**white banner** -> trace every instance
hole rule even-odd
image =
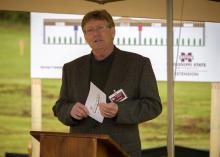
[[[31,13],[31,78],[62,78],[62,67],[64,63],[71,61],[83,55],[90,53],[91,50],[84,39],[80,24],[83,16],[79,15],[53,14],[41,13]],[[220,67],[220,52],[219,54],[220,46],[220,23],[198,22],[188,22],[181,23],[179,22],[174,22],[174,61],[175,81],[191,81],[214,82],[220,82],[220,70],[217,69]],[[126,18],[115,17],[116,30],[116,34],[114,42],[116,46],[123,50],[134,52],[150,58],[157,80],[166,80],[167,76],[167,61],[166,28],[166,24],[163,20],[149,19]]]

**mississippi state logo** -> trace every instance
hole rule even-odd
[[[194,57],[193,58],[192,52],[184,53],[186,52],[181,52],[180,56],[179,57],[180,61],[183,62],[192,62],[192,61]]]

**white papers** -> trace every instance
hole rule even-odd
[[[99,103],[106,103],[106,94],[102,91],[96,86],[91,82],[90,83],[90,89],[85,105],[87,108],[89,112],[89,116],[93,118],[99,122],[102,123],[104,118],[101,114],[98,106]]]

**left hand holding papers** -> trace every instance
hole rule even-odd
[[[118,112],[118,105],[115,103],[112,102],[110,103],[105,104],[107,103],[100,103],[99,106],[100,111],[102,115],[106,118],[112,118],[116,116]]]

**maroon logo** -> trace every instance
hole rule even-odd
[[[183,62],[192,62],[192,61],[194,58],[192,54],[192,52],[184,53],[186,52],[181,52],[180,56],[179,57],[180,61]]]

